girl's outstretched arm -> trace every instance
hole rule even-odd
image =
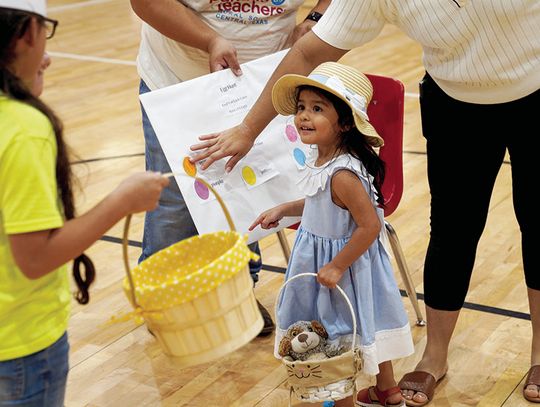
[[[278,226],[281,219],[286,216],[301,216],[303,211],[305,199],[301,199],[300,200],[288,202],[277,206],[266,211],[261,214],[257,218],[249,228],[249,231],[253,230],[258,224],[264,229],[269,229],[274,228]]]
[[[350,265],[355,261],[369,248],[380,232],[382,226],[369,196],[357,175],[348,170],[342,170],[335,173],[331,181],[332,195],[334,203],[350,212],[357,226],[356,230],[353,233],[350,240],[334,259],[319,270],[317,278],[320,283],[330,288],[334,288]]]
[[[84,214],[68,221],[61,228],[26,233],[12,234],[8,236],[14,260],[23,273],[30,279],[36,279],[54,270],[78,256],[102,236],[109,229],[121,219],[131,213],[154,210],[162,190],[170,181],[159,173],[146,172],[133,175],[126,179],[111,193],[93,208]]]

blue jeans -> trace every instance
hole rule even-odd
[[[162,191],[157,209],[146,213],[142,246],[142,251],[139,263],[156,252],[175,243],[198,234],[197,230],[189,212],[180,190],[174,178],[172,178],[169,186]],[[172,171],[162,150],[154,130],[142,105],[141,104],[143,129],[145,141],[145,151],[146,169],[164,173]],[[258,273],[262,266],[262,261],[250,261],[250,273],[254,283],[258,281]],[[139,94],[143,94],[151,91],[141,79]],[[252,251],[260,255],[260,250],[257,242],[249,246]]]
[[[36,353],[16,359],[0,362],[0,407],[16,406],[21,407],[62,407],[64,403],[66,384],[69,367],[68,357],[69,346],[66,332],[62,337],[49,347]]]

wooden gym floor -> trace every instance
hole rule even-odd
[[[74,304],[69,330],[71,345],[71,364],[66,403],[67,407],[86,406],[239,406],[276,407],[287,406],[288,392],[284,385],[285,373],[279,362],[272,357],[273,338],[256,339],[238,351],[216,362],[181,370],[170,364],[146,329],[129,322],[106,325],[110,317],[131,310],[121,288],[124,275],[119,241],[123,224],[118,224],[88,251],[96,264],[98,276],[91,294],[91,303],[85,307]],[[144,169],[144,146],[138,101],[138,77],[134,61],[138,50],[140,22],[126,0],[49,0],[49,16],[61,20],[56,35],[47,45],[54,62],[47,72],[44,98],[64,120],[68,142],[76,155],[74,167],[82,188],[77,193],[79,213],[91,207],[130,173]],[[438,387],[432,407],[461,406],[527,406],[521,395],[522,383],[529,367],[530,341],[531,332],[521,262],[520,237],[511,202],[510,166],[506,163],[500,172],[491,204],[489,220],[478,250],[478,256],[466,306],[461,315],[450,350],[448,374]],[[428,239],[429,196],[426,175],[425,147],[420,128],[417,84],[423,73],[420,48],[393,27],[386,27],[382,34],[370,44],[347,54],[342,60],[366,72],[394,76],[406,85],[404,157],[405,190],[400,206],[389,219],[399,235],[418,293],[423,294],[422,267]],[[284,268],[285,262],[276,238],[272,236],[261,241],[265,268],[254,291],[262,303],[271,310],[284,275],[268,269]],[[417,354],[395,362],[396,379],[414,367],[425,345],[426,327],[412,327]],[[135,243],[141,240],[143,215],[134,216],[130,237]],[[403,298],[412,325],[416,319],[408,300]],[[373,383],[373,378],[360,376],[360,387]],[[131,262],[135,265],[140,249],[131,248]],[[288,237],[291,244],[295,235],[289,230]],[[399,286],[404,287],[396,273]]]

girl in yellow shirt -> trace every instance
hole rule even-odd
[[[81,303],[88,303],[88,287],[94,279],[93,263],[82,253],[117,222],[130,213],[155,209],[161,191],[169,182],[158,173],[147,172],[133,175],[125,180],[110,194],[91,210],[75,219],[70,169],[67,151],[62,135],[62,124],[51,109],[38,98],[41,88],[42,63],[49,64],[44,52],[46,39],[53,36],[58,22],[46,17],[46,0],[0,0],[0,406],[13,405],[63,407],[68,368],[68,344],[66,331],[69,314],[70,295],[65,263],[74,259],[74,274],[79,290],[76,298]],[[85,265],[84,274],[78,268]]]

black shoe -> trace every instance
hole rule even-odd
[[[274,329],[275,329],[275,325],[268,310],[257,300],[257,304],[260,312],[263,318],[264,324],[264,325],[261,331],[258,335],[258,337],[264,337],[268,336],[273,333]]]

